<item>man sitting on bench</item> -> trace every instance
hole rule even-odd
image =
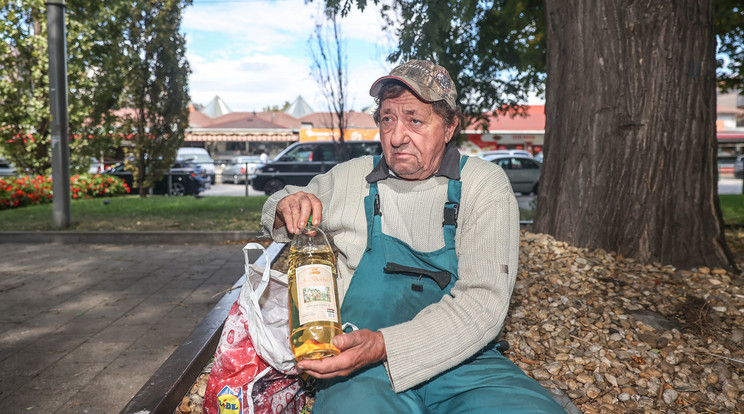
[[[518,206],[505,172],[493,163],[460,155],[453,140],[460,128],[456,88],[446,69],[429,61],[413,60],[399,66],[373,83],[370,92],[378,104],[374,117],[383,147],[383,157],[367,156],[350,160],[313,179],[305,188],[290,186],[272,195],[264,205],[262,223],[265,232],[278,241],[288,241],[311,217],[332,237],[338,250],[338,282],[342,320],[360,329],[335,337],[333,344],[342,351],[339,355],[319,360],[301,360],[297,367],[318,379],[314,413],[440,413],[521,412],[564,413],[548,392],[500,353],[496,340],[505,319],[516,276],[520,235]]]

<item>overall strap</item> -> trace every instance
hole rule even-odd
[[[381,217],[380,202],[377,184],[378,183],[374,182],[370,184],[369,194],[364,199],[365,212],[367,224],[367,249],[371,244],[371,240],[373,229],[375,224],[381,229]],[[377,165],[381,158],[378,154],[373,157],[373,170]]]
[[[448,183],[448,200],[445,204],[444,209],[444,213],[443,228],[445,245],[450,246],[454,246],[454,240],[456,232],[462,188],[462,181],[458,180],[450,179]],[[469,156],[462,156],[460,162],[459,169],[460,174]]]

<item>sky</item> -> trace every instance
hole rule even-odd
[[[299,94],[318,112],[328,111],[329,105],[311,76],[311,59],[308,42],[313,33],[316,19],[324,2],[316,0],[308,5],[302,0],[194,0],[192,5],[185,10],[181,29],[187,40],[187,56],[192,72],[189,79],[191,100],[205,106],[217,95],[234,111],[259,111],[268,106],[282,106],[286,101],[293,102]],[[354,7],[351,13],[341,21],[348,59],[349,92],[347,96],[351,109],[360,111],[374,103],[368,92],[373,81],[391,71],[391,65],[384,59],[396,44],[382,29],[382,20],[376,7],[371,3],[362,13]]]

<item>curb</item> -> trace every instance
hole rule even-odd
[[[0,234],[0,244],[7,243],[56,243],[71,244],[75,243],[94,244],[206,244],[211,245],[234,241],[240,241],[261,238],[262,232],[234,231],[144,231],[136,232],[90,231],[3,231]]]

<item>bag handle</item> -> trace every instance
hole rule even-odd
[[[243,247],[243,251],[245,259],[245,276],[246,280],[245,283],[251,288],[251,292],[255,292],[255,300],[257,305],[257,299],[261,297],[269,283],[270,275],[270,268],[268,255],[264,246],[258,243],[250,242]],[[262,251],[262,255],[266,255],[266,264],[262,278],[256,289],[253,290],[248,276],[250,272],[249,268],[250,264],[250,261],[248,253],[249,250],[260,250]]]

